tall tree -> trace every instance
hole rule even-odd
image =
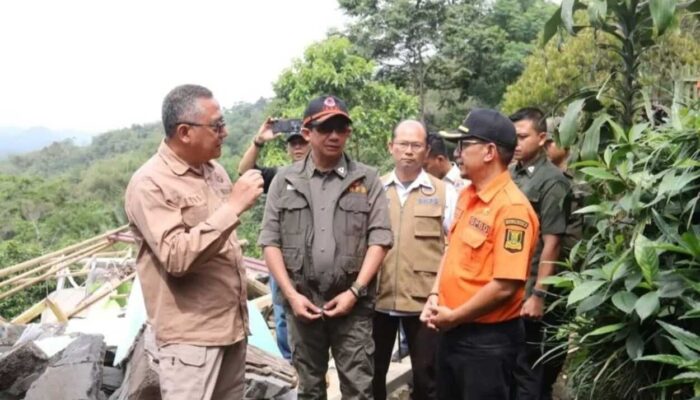
[[[467,101],[483,105],[494,106],[498,104],[506,87],[518,77],[523,67],[523,60],[534,48],[533,42],[547,17],[555,7],[543,0],[450,1],[444,0],[338,0],[342,9],[355,18],[348,30],[348,35],[365,54],[378,62],[380,66],[379,76],[409,90],[419,98],[421,116],[427,120],[441,107],[460,107]],[[438,91],[442,95],[432,96],[430,91]],[[430,101],[434,97],[441,98],[437,103]]]

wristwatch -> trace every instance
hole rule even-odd
[[[543,299],[547,296],[547,292],[542,290],[537,289],[533,289],[533,290],[532,294],[537,297]]]
[[[254,138],[253,142],[255,146],[255,147],[260,148],[264,147],[265,142],[259,142],[255,139]]]
[[[356,281],[351,286],[349,290],[354,294],[357,299],[361,298],[366,297],[368,293],[367,286],[363,285]]]

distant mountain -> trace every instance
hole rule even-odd
[[[21,154],[41,149],[55,142],[71,139],[75,144],[80,146],[89,144],[91,140],[91,134],[85,132],[66,130],[54,130],[43,127],[20,128],[14,127],[0,127],[0,158],[15,154]]]

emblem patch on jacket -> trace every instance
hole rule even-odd
[[[348,189],[348,192],[352,193],[356,193],[367,194],[368,190],[366,186],[364,185],[363,180],[364,179],[358,179],[352,183]]]
[[[504,249],[512,253],[514,253],[522,251],[524,246],[524,231],[520,230],[513,229],[507,228],[505,236]]]

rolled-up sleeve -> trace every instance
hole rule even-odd
[[[189,228],[184,224],[180,208],[167,201],[161,189],[151,179],[143,179],[133,183],[132,187],[127,191],[126,202],[126,212],[130,221],[139,231],[144,240],[165,270],[175,276],[181,276],[187,274],[195,264],[201,263],[209,257],[213,257],[222,247],[226,246],[227,240],[240,221],[228,203],[224,203],[216,210],[195,226]]]
[[[375,177],[373,181],[367,183],[371,184],[368,195],[369,197],[370,209],[368,225],[368,238],[367,242],[369,246],[374,245],[379,245],[388,248],[393,247],[393,237],[389,215],[388,206],[383,186],[379,178]]]
[[[267,195],[262,225],[258,240],[258,245],[262,247],[270,246],[277,247],[281,247],[280,214],[279,200],[281,195],[280,189],[284,182],[284,178],[277,174],[271,183]]]

